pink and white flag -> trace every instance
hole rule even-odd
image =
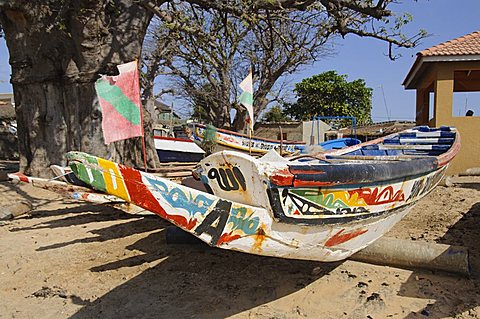
[[[114,76],[108,76],[104,75],[96,81],[95,86],[100,106],[102,110],[102,127],[105,143],[106,144],[116,141],[138,136],[143,136],[142,110],[138,72],[137,60],[117,66],[120,75]]]

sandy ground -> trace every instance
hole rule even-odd
[[[285,318],[480,318],[480,180],[465,177],[457,187],[438,187],[415,207],[413,211],[387,235],[393,237],[466,246],[470,249],[473,272],[470,279],[445,273],[425,270],[409,270],[350,261],[330,264],[262,257],[222,250],[206,248],[202,245],[166,245],[165,234],[168,223],[155,216],[141,216],[128,214],[113,208],[83,204],[65,200],[55,194],[25,185],[14,185],[8,182],[0,182],[0,203],[4,208],[25,199],[35,204],[33,212],[0,224],[0,318],[258,318],[262,319]]]

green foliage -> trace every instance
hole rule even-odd
[[[364,79],[358,79],[348,83],[346,75],[339,75],[334,71],[329,71],[303,80],[295,85],[294,91],[299,99],[294,103],[285,105],[284,112],[297,120],[310,120],[314,116],[355,116],[358,124],[366,124],[371,123],[372,93],[373,89],[366,87]]]
[[[273,123],[284,122],[290,121],[291,119],[285,114],[280,106],[273,106],[269,111],[265,113],[261,121]]]

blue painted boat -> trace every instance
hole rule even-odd
[[[320,143],[320,146],[325,150],[340,149],[351,146],[356,145],[361,143],[361,141],[355,138],[339,138],[341,139],[336,139],[327,141]]]

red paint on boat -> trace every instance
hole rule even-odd
[[[442,167],[448,164],[457,154],[460,150],[461,144],[461,140],[460,135],[457,131],[455,135],[455,140],[452,146],[447,152],[442,154],[438,156],[438,167]]]
[[[29,183],[29,180],[27,176],[21,173],[18,172],[16,173],[11,174],[14,175],[18,177],[20,181],[24,182]]]
[[[169,215],[158,202],[157,200],[142,181],[141,174],[139,171],[122,165],[117,165],[124,178],[125,183],[131,199],[135,204],[153,212],[181,227],[190,230],[196,225],[197,220],[193,219],[187,220],[184,216],[178,215]]]
[[[273,173],[270,177],[270,181],[274,184],[278,186],[292,186],[294,179],[295,175],[291,174],[287,167],[286,169],[279,170]]]
[[[339,231],[329,239],[327,241],[324,246],[326,247],[330,247],[341,244],[367,232],[369,230],[363,229],[357,230],[347,233],[343,233],[346,229],[342,229]]]
[[[236,234],[232,235],[232,232],[228,232],[230,233],[226,233],[222,234],[218,241],[216,245],[219,246],[223,244],[223,243],[227,243],[232,241],[241,237],[240,235]]]
[[[405,200],[403,191],[400,189],[396,193],[391,185],[381,190],[379,187],[371,188],[362,188],[348,191],[351,198],[355,194],[357,194],[359,199],[363,199],[367,205],[377,205],[397,202]]]

